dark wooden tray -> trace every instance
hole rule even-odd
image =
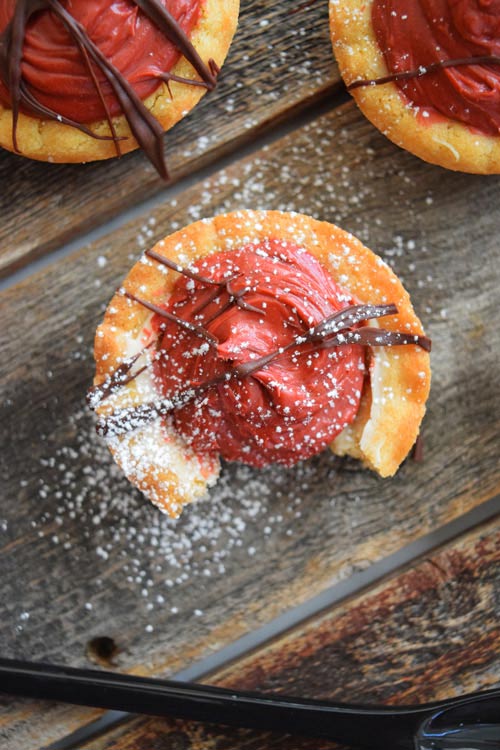
[[[0,233],[5,273],[78,236],[83,246],[8,287],[0,293],[0,312],[4,334],[0,342],[2,504],[0,508],[0,642],[3,654],[84,666],[98,657],[93,639],[105,636],[117,644],[111,667],[138,673],[169,675],[214,652],[327,588],[500,494],[500,399],[498,301],[500,274],[499,178],[454,174],[426,164],[390,144],[349,104],[333,98],[330,110],[295,129],[293,113],[328,95],[339,86],[329,47],[325,6],[318,2],[291,16],[288,3],[250,3],[244,9],[240,32],[219,89],[167,138],[175,179],[231,151],[227,166],[183,184],[175,196],[164,190],[139,153],[114,163],[75,167],[38,165],[1,153]],[[114,290],[144,247],[191,220],[240,207],[296,210],[343,225],[383,256],[403,279],[433,342],[433,386],[423,429],[425,462],[407,461],[395,479],[382,481],[354,463],[325,454],[292,470],[271,469],[259,472],[229,465],[208,500],[189,509],[178,523],[167,520],[126,483],[97,436],[83,399],[93,373],[91,350],[95,327]],[[6,750],[37,750],[98,716],[98,711],[14,701],[0,697],[0,737]],[[285,119],[290,133],[241,158],[240,146]],[[84,233],[114,216],[113,231],[86,245]],[[488,684],[481,669],[469,673],[467,688]],[[485,552],[487,562],[498,565],[498,535]],[[421,676],[411,697],[434,697]],[[254,32],[265,19],[275,48],[267,55],[268,37]],[[361,695],[368,683],[353,677],[349,696]],[[487,662],[491,681],[500,679],[498,656]],[[155,201],[126,214],[124,209],[153,194]],[[206,132],[206,117],[216,123],[208,141],[196,142]],[[133,747],[127,739],[113,740],[101,747]],[[273,685],[285,689],[289,679],[286,669]],[[392,700],[392,692],[376,694]]]

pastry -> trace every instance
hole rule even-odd
[[[401,284],[385,263],[346,231],[303,215],[269,211],[239,211],[196,222],[159,242],[137,262],[110,303],[95,338],[96,377],[88,399],[98,416],[98,429],[126,474],[154,503],[175,517],[184,505],[202,495],[218,476],[220,457],[260,467],[270,463],[293,464],[331,446],[336,453],[353,455],[383,476],[392,475],[409,452],[418,434],[430,385],[429,342]]]
[[[116,156],[141,146],[162,177],[167,178],[162,134],[190,111],[206,90],[215,86],[219,68],[226,55],[237,24],[239,0],[46,0],[0,0],[0,145],[34,159],[55,162],[84,162]]]
[[[398,145],[427,161],[454,170],[476,173],[500,173],[500,3],[475,0],[330,0],[330,26],[334,51],[342,76],[360,108],[376,127]]]

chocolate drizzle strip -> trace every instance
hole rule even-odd
[[[354,81],[346,87],[348,91],[361,87],[378,85],[421,77],[439,70],[451,67],[458,67],[468,65],[500,65],[500,57],[492,55],[485,55],[481,56],[474,56],[467,58],[450,59],[436,62],[408,71],[403,71],[390,74],[379,78],[371,79],[359,79]]]
[[[0,79],[9,91],[12,110],[12,134],[14,151],[20,152],[17,139],[17,125],[21,108],[39,117],[60,122],[75,128],[98,140],[113,140],[118,157],[121,153],[120,143],[123,139],[118,137],[99,82],[95,73],[94,67],[101,72],[110,85],[134,136],[161,177],[168,180],[168,174],[163,147],[163,128],[138,96],[126,78],[106,57],[88,35],[84,27],[76,21],[58,0],[17,0],[12,19],[0,35]],[[50,10],[62,21],[81,53],[99,97],[104,107],[110,132],[110,136],[100,136],[83,124],[63,116],[42,104],[28,88],[22,74],[23,49],[27,24],[35,14],[43,10]],[[213,60],[205,64],[183,30],[175,19],[158,0],[132,0],[138,7],[191,64],[202,80],[182,78],[166,72],[157,77],[167,82],[175,81],[212,90],[215,86],[219,69]]]
[[[86,399],[89,406],[94,409],[98,406],[100,402],[133,380],[147,368],[146,364],[131,375],[131,371],[135,363],[155,342],[152,340],[145,348],[133,356],[124,360],[122,364],[111,373],[102,384],[92,387],[87,393]]]
[[[157,418],[166,416],[198,396],[209,388],[249,377],[291,349],[309,343],[315,348],[328,348],[354,344],[371,347],[382,346],[416,345],[429,352],[431,348],[431,340],[425,336],[395,332],[368,326],[353,328],[363,321],[397,314],[398,310],[394,304],[382,305],[351,305],[324,319],[320,323],[292,339],[290,343],[256,359],[232,367],[227,371],[207,381],[189,384],[174,396],[118,410],[114,413],[100,418],[97,427],[98,434],[110,437],[123,434],[149,423]],[[138,359],[155,341],[151,341],[144,349],[134,356],[124,361],[119,367],[109,374],[102,384],[93,387],[86,398],[91,408],[96,409],[102,400],[115,393],[146,369],[147,364],[131,375],[131,370]],[[146,255],[189,278],[208,285],[225,286],[230,301],[219,310],[218,315],[231,304],[241,304],[246,289],[238,296],[231,294],[230,281],[219,281],[207,278],[180,266],[150,249]],[[159,307],[137,297],[126,290],[121,290],[124,296],[154,312],[173,321],[213,344],[218,343],[203,326],[183,320]],[[244,308],[264,314],[263,310],[244,303]],[[296,356],[311,352],[303,349],[296,352]]]
[[[159,254],[152,249],[148,249],[144,254],[159,263],[193,280],[205,285],[212,285],[216,287],[215,293],[211,301],[225,288],[229,296],[229,303],[235,302],[241,309],[252,311],[263,314],[262,310],[247,303],[243,298],[248,289],[244,289],[239,292],[232,291],[231,282],[234,280],[235,276],[222,280],[214,280],[201,275],[187,268],[181,266]]]
[[[127,298],[140,304],[161,317],[176,323],[183,328],[202,337],[212,345],[217,345],[217,339],[213,336],[203,327],[189,321],[187,321],[150,302],[146,301],[123,289],[122,294]]]

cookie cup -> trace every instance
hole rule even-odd
[[[500,137],[482,134],[457,121],[438,114],[429,123],[422,115],[419,107],[411,105],[394,82],[364,86],[351,90],[352,95],[362,112],[381,132],[397,145],[428,162],[451,170],[484,174],[500,173]],[[330,30],[333,49],[342,76],[347,86],[358,80],[374,80],[390,74],[375,36],[371,18],[373,0],[330,0]]]
[[[107,159],[117,156],[114,140],[98,140],[70,126],[54,121],[20,113],[16,131],[19,153],[32,159],[58,163],[79,163]],[[212,58],[220,68],[225,59],[237,26],[239,7],[239,0],[205,0],[202,6],[200,17],[190,36],[190,40],[205,63]],[[188,114],[206,92],[206,88],[170,81],[170,91],[164,82],[143,102],[166,131]],[[119,142],[120,151],[124,154],[140,147],[132,134],[124,114],[112,118]],[[0,146],[14,152],[12,133],[12,111],[0,105]],[[197,74],[187,60],[182,55],[169,72],[177,76],[196,79]],[[97,136],[111,136],[107,119],[85,124]]]
[[[329,223],[318,221],[305,215],[272,211],[238,211],[196,222],[162,240],[153,247],[155,252],[182,266],[194,268],[199,260],[213,253],[232,250],[271,239],[283,240],[301,246],[318,259],[336,281],[362,303],[379,305],[395,303],[399,314],[378,319],[378,325],[387,330],[422,336],[422,326],[413,310],[409,296],[396,276],[382,260],[350,234]],[[430,386],[430,355],[416,344],[394,347],[374,347],[367,351],[368,371],[358,413],[353,423],[336,438],[331,447],[337,454],[354,456],[382,476],[392,476],[407,455],[418,435]],[[220,466],[217,457],[196,454],[174,429],[168,418],[161,418],[127,433],[107,438],[112,453],[130,480],[159,507],[173,516],[178,515],[184,505],[202,496],[216,480]],[[108,307],[95,339],[96,385],[101,385],[121,363],[143,349],[151,339],[151,312],[123,295],[123,289],[153,304],[166,303],[179,274],[145,255],[134,266]],[[159,395],[149,370],[142,373],[99,404],[97,414],[105,418],[119,409],[150,402]]]

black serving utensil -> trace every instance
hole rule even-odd
[[[0,659],[0,692],[27,697],[158,716],[165,716],[328,739],[339,743],[375,750],[500,750],[500,689],[483,692],[417,706],[367,706],[336,703],[226,689],[204,685],[161,680],[83,669],[5,659]]]

